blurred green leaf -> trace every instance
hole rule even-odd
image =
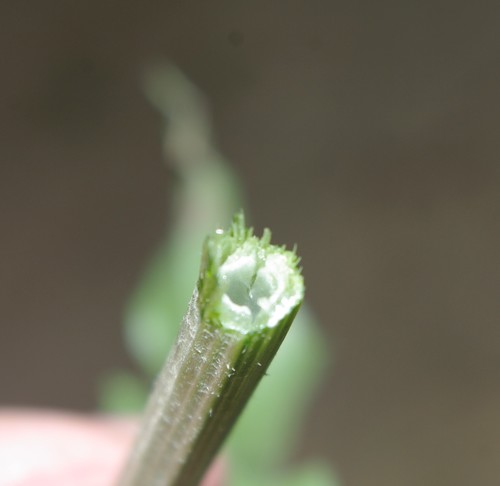
[[[143,407],[149,392],[149,386],[146,385],[143,379],[138,378],[130,373],[122,372],[110,372],[101,379],[99,384],[101,409],[107,412],[111,412],[123,414],[135,413]]]
[[[234,464],[257,464],[260,469],[268,470],[283,464],[289,457],[297,442],[303,419],[304,412],[321,380],[329,356],[309,310],[305,306],[300,310],[296,319],[268,371],[268,375],[262,380],[232,432],[227,445],[229,454]]]
[[[331,467],[323,462],[317,461],[310,461],[281,473],[271,472],[262,473],[262,471],[250,468],[238,470],[238,475],[234,474],[234,477],[230,477],[231,484],[238,486],[340,486],[340,483],[333,473]]]
[[[154,105],[162,114],[167,124],[164,140],[165,157],[177,176],[171,199],[174,222],[164,244],[157,250],[126,310],[125,333],[128,348],[144,372],[151,377],[156,375],[175,339],[198,273],[202,243],[206,235],[217,227],[227,227],[232,215],[242,206],[241,190],[236,178],[214,146],[210,118],[205,99],[196,87],[173,65],[164,65],[149,72],[146,78],[146,93]],[[286,474],[276,473],[289,457],[298,439],[304,412],[320,380],[330,354],[326,348],[315,321],[307,307],[303,306],[279,352],[236,425],[225,447],[230,459],[235,484],[239,486],[331,486],[336,485],[329,467],[319,463],[307,464]],[[105,380],[101,400],[107,410],[126,411],[140,410],[147,388],[136,377],[126,374],[113,374]]]
[[[197,279],[202,243],[206,235],[218,227],[225,227],[233,215],[241,206],[241,192],[235,176],[213,146],[210,120],[202,93],[173,65],[164,65],[148,72],[146,79],[146,94],[163,116],[167,125],[164,138],[164,149],[166,158],[178,178],[171,200],[174,219],[170,234],[153,259],[126,311],[125,321],[126,342],[131,353],[146,372],[152,376],[159,370],[170,347],[173,343],[181,320]]]
[[[330,466],[325,463],[317,461],[313,462],[308,462],[288,472],[286,476],[281,483],[273,483],[276,484],[280,484],[284,486],[339,486],[339,482],[334,475]]]

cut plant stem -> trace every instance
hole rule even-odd
[[[198,484],[211,461],[267,368],[285,336],[303,299],[304,285],[295,253],[270,244],[270,230],[265,230],[262,238],[257,238],[245,225],[243,212],[234,217],[230,231],[218,230],[207,238],[204,245],[199,279],[182,324],[178,338],[158,378],[145,412],[143,424],[119,482],[120,486],[188,486]]]

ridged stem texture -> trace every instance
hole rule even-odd
[[[204,246],[200,276],[181,326],[179,336],[157,380],[145,412],[143,424],[119,482],[119,486],[186,486],[197,485],[270,363],[285,336],[302,301],[304,289],[295,253],[270,244],[270,234],[267,230],[259,240],[245,227],[242,212],[234,218],[232,228],[227,232],[219,230],[207,238]]]

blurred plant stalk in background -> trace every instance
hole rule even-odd
[[[205,99],[196,87],[172,64],[164,64],[149,71],[145,78],[146,95],[164,118],[166,125],[163,146],[166,159],[177,180],[171,202],[174,222],[165,241],[156,252],[126,310],[124,326],[127,347],[144,375],[138,376],[124,372],[112,372],[102,380],[100,396],[102,408],[113,412],[140,412],[149,393],[149,385],[159,371],[175,339],[199,269],[200,251],[206,235],[218,227],[226,227],[233,214],[244,205],[240,184],[224,158],[214,146],[211,122]],[[287,464],[299,439],[304,413],[318,387],[329,356],[316,324],[308,307],[304,305],[269,369],[234,428],[224,448],[230,464],[230,484],[238,486],[331,486],[337,483],[329,466],[316,459],[299,465]]]

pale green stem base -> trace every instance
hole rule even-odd
[[[265,371],[285,335],[296,311],[292,312],[289,319],[278,326],[251,334],[245,334],[204,323],[200,320],[198,304],[198,293],[195,289],[176,344],[159,376],[145,413],[143,426],[134,446],[133,451],[119,482],[119,486],[188,486],[197,484]]]

